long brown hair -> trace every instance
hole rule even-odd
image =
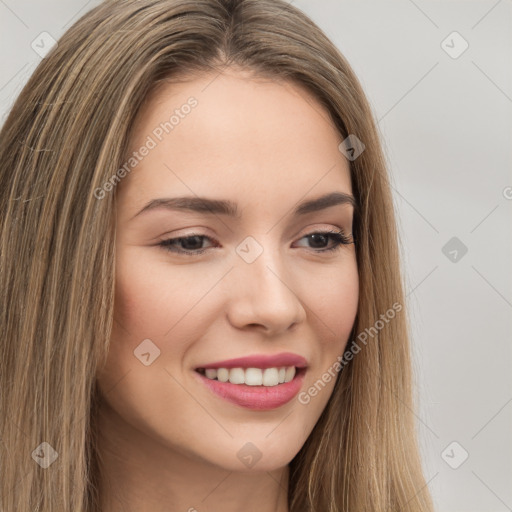
[[[96,371],[106,361],[113,318],[116,190],[99,199],[94,191],[102,188],[124,162],[135,118],[146,97],[160,81],[185,73],[218,72],[230,64],[253,71],[258,75],[293,81],[307,89],[329,113],[342,139],[354,134],[365,146],[363,153],[350,161],[352,185],[359,209],[353,226],[360,283],[360,300],[352,337],[367,332],[367,342],[338,375],[333,394],[307,441],[290,464],[289,501],[290,512],[392,511],[431,512],[432,505],[422,472],[415,430],[408,320],[403,307],[384,326],[382,316],[394,306],[405,304],[395,219],[386,166],[372,112],[356,76],[337,48],[307,16],[283,0],[121,0],[102,4],[88,12],[68,30],[38,66],[12,108],[0,135],[0,201],[1,223],[0,254],[0,322],[2,353],[0,364],[1,429],[0,508],[3,512],[68,510],[90,512],[98,510],[98,454],[95,449]]]

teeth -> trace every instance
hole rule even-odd
[[[215,379],[217,376],[217,369],[206,369],[205,372],[206,377],[210,379]]]
[[[229,370],[225,368],[219,368],[217,371],[217,379],[222,382],[227,382],[229,378]]]
[[[229,377],[228,379],[230,383],[235,384],[243,384],[244,382],[244,373],[243,369],[239,368],[234,368],[229,371]]]
[[[262,385],[267,386],[274,386],[279,384],[279,369],[277,368],[269,368],[262,371]]]
[[[244,371],[242,368],[230,369],[230,376],[235,372],[241,372],[242,376],[241,381],[236,383],[243,383],[250,386],[261,386],[263,383],[263,370],[256,368],[248,368]]]
[[[279,384],[290,382],[294,378],[296,371],[295,366],[286,367],[261,369],[257,368],[236,368],[228,369],[224,368],[212,369],[207,369],[204,371],[207,378],[212,380],[216,379],[221,382],[229,382],[233,384],[243,384],[251,386],[275,386]]]
[[[284,381],[287,382],[291,381],[294,378],[296,371],[295,367],[291,366],[293,367],[287,367],[286,370],[285,377]]]

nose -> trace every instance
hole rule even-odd
[[[287,330],[303,322],[306,317],[306,313],[300,297],[299,283],[294,280],[291,273],[287,269],[278,251],[265,250],[253,263],[248,263],[240,259],[237,263],[231,278],[227,315],[231,324],[240,329],[258,329],[268,335],[274,335]]]

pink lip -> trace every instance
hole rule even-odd
[[[305,358],[296,354],[290,353],[279,353],[281,354],[269,355],[255,355],[220,361],[199,366],[197,368],[209,369],[226,368],[228,369],[240,367],[245,368],[257,368],[264,369],[274,367],[294,366],[297,368],[303,368],[307,367],[307,362]]]
[[[295,376],[290,382],[267,387],[265,386],[250,386],[243,384],[234,384],[210,379],[197,372],[193,372],[212,392],[230,402],[243,407],[255,410],[268,410],[277,408],[291,401],[297,394],[300,391],[306,371],[303,367],[297,372]]]

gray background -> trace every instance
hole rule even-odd
[[[407,283],[407,299],[412,321],[416,377],[420,408],[416,414],[426,477],[439,512],[494,512],[512,510],[512,428],[511,344],[512,322],[511,235],[512,183],[511,171],[512,93],[511,38],[512,2],[508,0],[477,1],[363,0],[296,0],[291,2],[306,12],[323,28],[352,64],[368,96],[380,128],[390,168],[395,202],[398,212]],[[0,0],[1,67],[0,84],[0,124],[41,57],[30,46],[43,31],[58,39],[71,24],[99,1],[54,0],[38,3],[21,0]],[[451,33],[457,31],[470,47],[458,56],[465,42]]]

